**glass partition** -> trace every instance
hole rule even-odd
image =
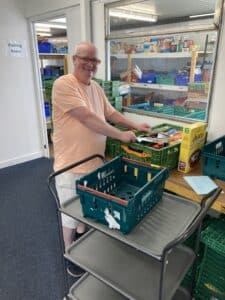
[[[144,114],[172,118],[180,118],[207,121],[208,112],[211,95],[211,90],[216,54],[218,35],[218,29],[214,23],[216,16],[214,12],[216,1],[209,1],[205,5],[200,1],[178,1],[176,7],[172,5],[173,0],[165,11],[165,1],[131,1],[129,5],[126,0],[121,4],[114,4],[106,8],[106,22],[108,35],[106,36],[108,65],[107,72],[109,80],[121,80],[121,93],[123,97],[123,110]]]

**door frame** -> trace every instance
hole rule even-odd
[[[61,9],[56,11],[42,14],[40,15],[29,17],[28,20],[29,31],[30,41],[31,53],[33,57],[32,59],[32,63],[34,75],[34,79],[35,93],[37,101],[37,111],[39,119],[40,128],[40,132],[43,149],[43,153],[44,157],[50,157],[50,153],[49,149],[47,129],[44,106],[44,99],[42,91],[41,73],[39,63],[39,55],[37,42],[37,38],[35,28],[35,23],[39,22],[43,22],[49,19],[57,18],[62,16],[66,16],[66,9]]]

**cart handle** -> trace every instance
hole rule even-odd
[[[215,202],[222,190],[220,187],[218,187],[206,195],[204,197],[201,202],[201,209],[198,214],[190,225],[184,232],[184,233],[166,245],[166,246],[163,251],[163,257],[167,252],[167,251],[174,247],[175,246],[185,241],[198,227],[201,223],[203,219],[206,215],[208,211],[213,204]]]
[[[48,187],[51,193],[55,199],[56,200],[57,208],[60,209],[60,202],[57,194],[55,190],[52,185],[53,179],[57,176],[63,173],[64,173],[69,170],[78,166],[95,158],[100,158],[104,163],[105,161],[105,157],[99,154],[95,154],[88,157],[77,162],[71,164],[57,171],[50,174],[47,180]]]

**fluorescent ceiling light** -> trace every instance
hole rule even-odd
[[[50,37],[53,35],[51,33],[39,32],[38,31],[37,36]]]
[[[52,28],[56,28],[65,29],[68,27],[65,25],[60,25],[62,24],[57,25],[59,24],[44,23],[36,23],[36,26],[39,27]]]
[[[35,27],[36,31],[39,32],[39,31],[42,32],[51,32],[50,28],[41,27],[43,28],[39,27]]]
[[[193,15],[189,16],[189,18],[196,18],[207,17],[214,16],[214,13],[209,13],[205,14]]]
[[[55,19],[49,20],[49,22],[58,23],[66,23],[66,18],[59,18]]]
[[[116,9],[112,10],[112,8],[109,12],[109,15],[114,17],[130,19],[143,21],[150,22],[156,22],[158,18],[156,15],[149,14],[145,13],[146,14],[142,13],[138,12],[138,13],[133,11],[129,11],[120,9]]]

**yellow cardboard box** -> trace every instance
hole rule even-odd
[[[206,135],[206,123],[200,122],[196,122],[196,123],[184,126],[183,128],[182,139],[180,150],[179,160],[178,165],[178,171],[182,172],[187,173],[193,169],[197,164],[200,158],[201,149],[205,143]]]

